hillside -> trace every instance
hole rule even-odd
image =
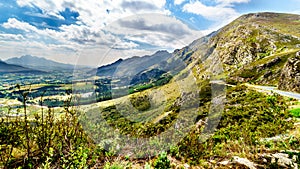
[[[0,73],[31,73],[35,74],[44,73],[43,71],[36,70],[27,68],[17,65],[12,64],[8,64],[0,60]]]
[[[47,59],[40,57],[33,56],[29,55],[23,55],[25,56],[11,58],[5,61],[8,62],[6,63],[18,65],[31,68],[34,69],[36,69],[44,71],[63,70],[73,70],[75,65],[65,64],[57,62]]]
[[[299,15],[283,14],[271,13],[259,13],[255,14],[250,14],[242,16],[220,30],[219,29],[218,34],[211,39],[211,45],[215,46],[223,63],[228,67],[233,68],[240,68],[248,64],[275,54],[281,53],[288,50],[298,48],[300,47],[300,33],[299,29],[298,29],[300,25],[299,21],[300,17]],[[286,29],[288,24],[288,30]]]
[[[248,82],[253,84],[278,86],[280,81],[282,81],[283,73],[294,74],[298,74],[291,69],[283,69],[289,59],[296,57],[296,53],[300,50],[300,16],[292,14],[266,13],[256,13],[244,15],[219,30],[208,37],[205,37],[195,41],[189,47],[190,51],[194,51],[197,55],[191,57],[203,59],[207,58],[209,62],[220,63],[222,64],[222,73],[227,82],[232,84]],[[211,77],[203,71],[203,64],[199,64],[194,67],[199,77]],[[286,88],[282,82],[279,88],[287,90],[294,91],[293,86],[297,86],[294,84],[289,84]],[[206,43],[202,43],[206,39]]]

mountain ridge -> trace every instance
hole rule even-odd
[[[0,60],[0,73],[31,73],[36,74],[45,73],[45,72],[37,70],[32,69],[17,65],[11,64],[9,64],[5,62]]]
[[[160,50],[151,55],[139,56],[134,56],[127,59],[119,59],[116,61],[112,63],[107,65],[101,66],[88,72],[90,74],[95,74],[99,76],[106,77],[118,76],[119,77],[124,75],[125,74],[121,74],[126,72],[126,75],[132,75],[142,71],[158,63],[158,59],[160,63],[167,59],[171,57],[171,53],[165,50]]]
[[[6,60],[7,63],[12,64],[18,65],[31,68],[40,70],[45,71],[65,70],[73,70],[75,67],[75,65],[67,64],[58,62],[48,59],[41,57],[34,56],[30,55],[25,55],[18,57],[14,57]]]

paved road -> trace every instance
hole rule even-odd
[[[246,86],[257,89],[268,92],[272,92],[277,93],[280,95],[296,99],[300,100],[300,93],[290,92],[279,90],[275,87],[266,86],[262,86],[254,85],[246,84]]]
[[[271,93],[272,92],[276,93],[280,95],[292,98],[299,100],[300,100],[300,93],[290,92],[279,90],[275,87],[269,86],[263,86],[247,84],[248,83],[244,84],[248,87],[253,88],[260,91],[265,92]],[[225,83],[224,81],[220,80],[214,80],[210,82],[212,83],[219,84],[223,84],[227,86],[236,86],[234,85],[230,85]]]

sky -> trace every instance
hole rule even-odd
[[[97,66],[104,65],[115,61],[120,58],[126,58],[134,56],[140,56],[153,54],[158,50],[167,50],[171,52],[175,49],[181,48],[189,44],[194,40],[199,38],[226,25],[243,14],[258,12],[276,12],[300,14],[300,0],[0,0],[0,59],[5,60],[12,57],[19,57],[23,55],[30,55],[42,57],[64,63]]]

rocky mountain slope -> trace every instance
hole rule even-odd
[[[248,82],[263,85],[273,85],[278,86],[282,89],[286,90],[297,91],[297,81],[296,77],[297,71],[291,64],[300,59],[295,55],[300,49],[300,16],[292,14],[268,13],[255,13],[241,16],[231,23],[210,35],[197,40],[187,47],[189,51],[194,53],[191,57],[193,61],[200,60],[194,67],[196,73],[200,79],[209,78],[213,76],[204,70],[210,69],[214,69],[215,75],[224,77],[228,83],[241,83]],[[286,83],[282,81],[290,81]]]
[[[257,14],[253,14],[245,15],[239,18],[232,23],[221,29],[217,35],[211,39],[211,43],[215,45],[217,50],[219,51],[219,55],[223,63],[232,67],[236,68],[240,68],[247,64],[252,62],[269,56],[273,54],[279,53],[290,48],[296,48],[296,46],[300,44],[300,39],[295,35],[298,35],[298,32],[288,31],[290,32],[286,32],[281,28],[290,25],[294,25],[290,27],[296,27],[300,25],[297,23],[300,17],[296,15],[291,15],[268,13],[261,13]],[[283,21],[288,23],[284,23],[284,25],[276,25]]]

